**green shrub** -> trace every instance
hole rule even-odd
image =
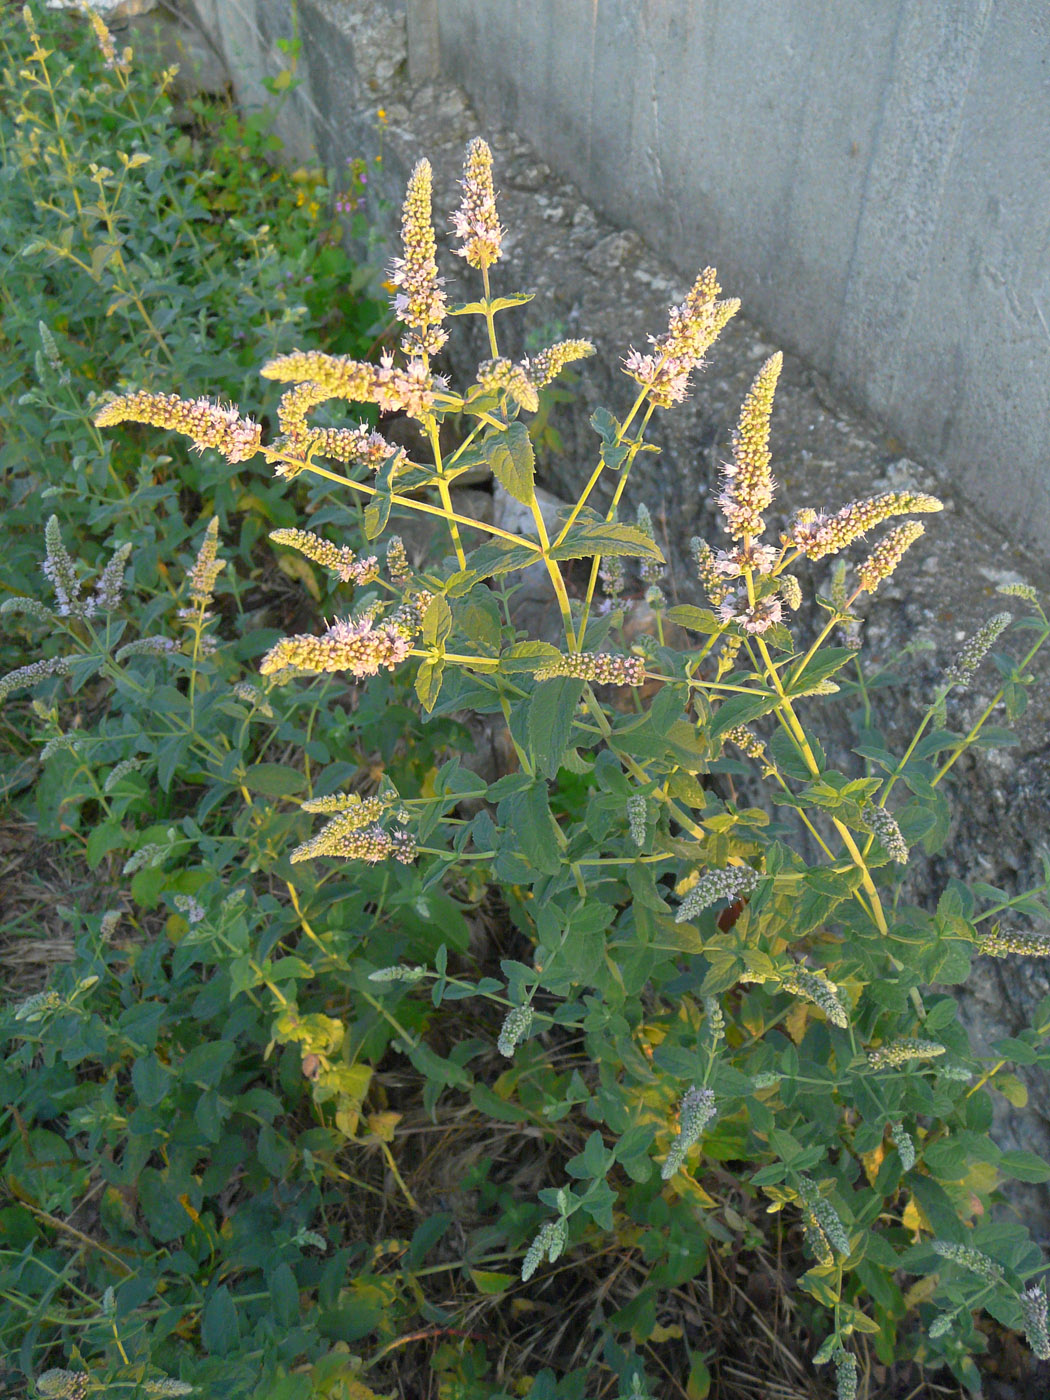
[[[501,251],[487,146],[472,143],[454,226],[462,256],[483,275],[479,300],[449,308],[436,273],[427,162],[412,173],[394,279],[404,361],[296,350],[268,360],[263,377],[284,386],[269,444],[255,421],[217,404],[137,388],[102,403],[94,424],[168,426],[237,467],[260,450],[279,476],[341,486],[355,505],[315,512],[308,531],[281,524],[276,538],[353,590],[324,632],[260,633],[208,646],[218,536],[211,528],[187,575],[180,645],[157,656],[124,652],[121,622],[91,626],[50,525],[47,572],[63,615],[39,619],[67,636],[43,702],[56,808],[79,794],[86,841],[131,850],[132,899],[146,911],[168,901],[167,941],[119,946],[92,927],[64,983],[12,1013],[18,1067],[45,1065],[26,1129],[51,1135],[21,1148],[17,1293],[23,1370],[74,1363],[99,1384],[135,1379],[137,1366],[267,1400],[368,1392],[359,1380],[409,1341],[414,1314],[454,1338],[458,1313],[437,1305],[420,1280],[447,1270],[497,1306],[523,1285],[500,1265],[515,1256],[524,1283],[618,1247],[639,1263],[644,1280],[598,1330],[590,1356],[616,1375],[622,1397],[654,1392],[648,1366],[663,1299],[727,1249],[762,1239],[732,1199],[764,1206],[771,1247],[804,1261],[793,1302],[845,1400],[870,1362],[914,1358],[978,1391],[983,1312],[1049,1356],[1042,1256],[1024,1229],[995,1215],[1002,1180],[1047,1181],[1047,1163],[989,1140],[992,1094],[1019,1095],[1009,1064],[1046,1065],[1050,1000],[1032,1030],[977,1055],[947,992],[980,956],[1047,955],[1050,939],[1017,923],[1049,917],[1040,891],[1020,896],[952,879],[932,897],[906,879],[914,850],[941,851],[951,829],[946,777],[962,753],[1006,740],[990,718],[1023,708],[1029,663],[1050,632],[1034,589],[1006,588],[1031,614],[993,618],[939,683],[912,743],[895,756],[872,724],[871,676],[854,646],[833,644],[860,592],[874,592],[922,532],[916,521],[896,525],[816,603],[824,618],[805,642],[802,573],[886,521],[940,509],[934,497],[897,491],[828,514],[800,509],[778,543],[761,538],[774,490],[767,439],[780,356],[763,365],[744,404],[720,498],[727,547],[695,544],[702,606],[667,607],[660,585],[664,563],[643,508],[632,525],[618,517],[650,417],[685,396],[689,376],[734,311],[707,268],[648,353],[624,361],[636,396],[624,415],[595,411],[596,464],[577,502],[549,526],[536,500],[532,441],[522,419],[563,366],[592,352],[587,341],[561,341],[518,365],[500,356],[495,318],[529,297],[491,295],[488,272]],[[527,1203],[479,1163],[469,1180],[489,1218],[447,1261],[423,1264],[452,1219],[415,1198],[404,1174],[398,1110],[371,1092],[385,1051],[406,1057],[434,1123],[467,1102],[501,1134],[539,1134],[558,1173]],[[324,1265],[304,1253],[348,1174],[343,1149],[355,1167],[377,1152],[418,1225],[391,1268],[344,1242]],[[130,1174],[148,1184],[148,1246],[116,1283],[110,1244],[65,1269],[60,1244],[33,1234],[69,1210],[96,1160],[119,1201]],[[417,462],[363,425],[311,424],[308,413],[334,401],[399,411],[418,421],[430,455]],[[533,514],[535,533],[521,536],[458,512],[454,484],[480,467]],[[479,315],[491,348],[474,384],[458,392],[433,372],[449,315]],[[561,612],[564,647],[521,635],[512,614],[513,575],[542,568]],[[498,891],[525,952],[477,968],[466,917],[486,887]],[[464,713],[505,724],[515,761],[490,782],[441,752],[461,745]],[[90,761],[51,708],[63,674],[107,685]],[[371,542],[413,511],[444,523],[448,545],[417,561],[394,534],[379,561],[344,522],[358,518]],[[432,1358],[447,1395],[492,1396],[488,1358],[473,1338]],[[811,697],[850,699],[858,746],[835,766],[816,734]],[[989,655],[1003,676],[999,692],[972,725],[949,728],[950,708]],[[542,1400],[586,1394],[587,1368],[562,1377],[532,1368],[504,1381]],[[628,633],[624,561],[636,561],[656,635]],[[678,1386],[706,1395],[711,1357],[685,1343]],[[146,824],[151,792],[179,783],[180,822]],[[1032,634],[1021,660],[992,649],[1007,632]],[[610,510],[588,504],[601,477],[616,481]],[[350,711],[335,703],[344,676],[363,681]],[[468,428],[451,447],[438,430],[453,415]],[[197,852],[201,868],[172,870],[177,849]],[[262,680],[248,693],[240,667],[256,657]],[[153,631],[160,605],[134,613],[137,629]],[[265,1230],[276,1229],[281,1262],[258,1247]],[[566,565],[590,560],[575,597]],[[233,1190],[229,1236],[218,1204]],[[404,702],[410,680],[427,723]]]

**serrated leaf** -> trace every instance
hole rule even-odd
[[[646,558],[661,563],[665,562],[662,552],[653,540],[636,527],[612,522],[576,520],[563,542],[551,548],[550,557],[556,560],[606,555]]]
[[[834,674],[856,656],[855,650],[848,648],[825,648],[812,657],[798,675],[792,677],[785,688],[789,696],[800,695],[811,689]]]
[[[584,682],[566,677],[558,677],[539,683],[528,702],[526,726],[528,751],[542,776],[553,779],[561,765],[572,731],[576,710],[583,688]]]
[[[447,640],[452,628],[452,614],[447,602],[441,594],[435,594],[431,599],[423,615],[421,633],[424,644],[429,647],[440,646]]]
[[[415,691],[426,713],[432,712],[440,693],[445,661],[435,658],[428,658],[421,663],[415,681]]]
[[[505,430],[487,439],[489,464],[496,478],[508,493],[520,504],[530,505],[535,498],[534,453],[526,426],[519,422],[512,422]]]

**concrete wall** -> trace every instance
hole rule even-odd
[[[408,0],[410,31],[435,34],[441,73],[465,87],[481,114],[516,129],[601,212],[637,232],[688,276],[707,261],[777,342],[797,352],[901,441],[911,456],[946,471],[961,492],[1019,544],[1050,545],[1050,8],[1044,0],[572,0]]]

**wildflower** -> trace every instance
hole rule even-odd
[[[717,998],[713,996],[704,996],[702,1000],[705,1015],[707,1019],[708,1029],[712,1041],[716,1043],[724,1037],[725,1027],[725,1017]]]
[[[186,894],[175,894],[174,899],[175,907],[183,914],[188,923],[192,926],[202,921],[205,917],[206,911],[203,905],[194,897]]]
[[[646,663],[642,657],[617,655],[612,653],[595,653],[583,652],[546,658],[535,673],[536,680],[541,680],[564,676],[602,684],[638,686],[643,683]]]
[[[880,583],[892,575],[907,549],[925,532],[925,527],[918,521],[909,521],[894,528],[886,535],[858,568],[858,581],[860,590],[873,593]]]
[[[931,1246],[935,1253],[958,1264],[973,1273],[991,1283],[1001,1282],[1004,1278],[1003,1270],[996,1262],[980,1251],[970,1247],[936,1239],[931,1241]]]
[[[794,971],[779,977],[780,985],[787,992],[793,995],[800,996],[816,1005],[824,1011],[829,1021],[842,1029],[849,1025],[848,1015],[839,998],[839,989],[823,975],[799,967]]]
[[[120,544],[97,579],[91,601],[93,608],[104,613],[115,611],[119,606],[122,599],[124,582],[124,569],[132,548],[131,541]]]
[[[44,660],[39,660],[17,669],[0,678],[0,702],[6,699],[12,691],[34,685],[40,680],[55,675],[67,675],[71,664],[68,658],[60,656]]]
[[[308,531],[296,529],[279,529],[270,532],[270,539],[276,543],[289,546],[333,573],[343,582],[353,581],[358,584],[365,584],[378,577],[378,562],[375,555],[359,560],[347,545],[337,546]]]
[[[906,864],[909,857],[909,850],[898,825],[892,814],[884,807],[871,803],[866,803],[861,812],[861,817],[868,831],[874,835],[890,858],[897,863]]]
[[[125,777],[139,769],[142,764],[142,760],[138,758],[128,758],[117,763],[110,771],[103,784],[103,792],[108,795]]]
[[[273,710],[258,687],[247,681],[239,681],[233,687],[233,692],[236,697],[259,711],[264,718],[273,718]]]
[[[1050,1360],[1050,1332],[1048,1332],[1048,1301],[1043,1285],[1039,1284],[1024,1291],[1020,1297],[1020,1302],[1024,1325],[1025,1334],[1034,1355],[1041,1360]]]
[[[538,389],[544,387],[555,379],[565,365],[590,356],[596,352],[592,343],[586,340],[565,340],[557,343],[541,351],[534,357],[526,358],[522,363],[522,368],[530,382]]]
[[[281,431],[288,433],[304,422],[304,412],[330,399],[337,398],[350,402],[375,403],[383,413],[403,411],[416,419],[433,405],[435,386],[445,386],[440,376],[430,376],[422,360],[413,359],[403,368],[395,368],[391,351],[383,352],[379,365],[356,361],[347,356],[334,356],[318,351],[298,351],[277,357],[264,365],[260,372],[264,378],[298,384],[298,396],[284,395],[279,412]]]
[[[42,568],[51,585],[55,598],[59,616],[83,619],[91,615],[94,607],[80,598],[81,587],[75,564],[62,543],[58,517],[52,514],[45,525],[45,558]]]
[[[124,49],[122,60],[118,59],[112,35],[98,11],[92,6],[88,5],[85,9],[96,38],[97,43],[107,69],[123,74],[129,73],[132,54],[131,49]]]
[[[795,575],[784,573],[779,576],[779,581],[781,597],[788,608],[794,611],[801,607],[803,599],[801,584]]]
[[[606,596],[611,599],[619,598],[624,592],[626,585],[625,573],[621,556],[602,556],[599,568],[599,576]]]
[[[30,617],[36,621],[44,623],[54,623],[56,616],[54,611],[36,599],[21,595],[16,595],[6,599],[0,606],[0,615],[22,615]]]
[[[194,564],[188,576],[189,592],[190,601],[198,608],[205,609],[212,603],[214,590],[218,575],[225,566],[225,562],[217,558],[219,520],[213,516],[208,525]]]
[[[715,574],[726,577],[738,577],[749,571],[761,574],[769,574],[778,560],[780,551],[776,547],[765,545],[749,539],[730,550],[720,550],[712,557]]]
[[[634,794],[627,799],[626,810],[631,838],[639,848],[643,847],[645,842],[647,807],[645,798],[640,794]]]
[[[178,645],[172,638],[156,635],[136,639],[119,647],[115,654],[116,662],[122,662],[136,655],[159,655],[172,653],[178,650]]]
[[[693,537],[690,545],[696,567],[699,580],[703,586],[710,602],[717,607],[723,602],[730,590],[720,576],[715,554],[709,545],[699,537]]]
[[[780,622],[782,615],[782,604],[780,598],[775,594],[751,603],[746,593],[741,589],[730,593],[719,606],[718,615],[724,626],[734,622],[749,634],[759,635]]]
[[[899,1067],[914,1059],[934,1058],[946,1053],[946,1047],[935,1042],[911,1038],[903,1038],[892,1043],[868,1050],[867,1057],[869,1065],[876,1068],[882,1066]]]
[[[964,686],[969,684],[985,656],[1001,634],[1013,619],[1011,613],[1003,612],[994,616],[971,638],[967,641],[959,655],[945,674],[945,684]]]
[[[409,655],[411,641],[388,622],[375,628],[369,616],[356,620],[336,620],[320,638],[307,633],[280,639],[260,661],[260,674],[269,675],[291,667],[306,671],[332,673],[347,670],[359,678],[376,675],[381,667],[391,671]]]
[[[171,847],[167,844],[155,843],[147,843],[134,852],[124,864],[122,871],[122,875],[131,875],[140,870],[159,866],[168,855]]]
[[[832,1206],[821,1194],[816,1184],[809,1177],[799,1176],[797,1184],[797,1189],[810,1225],[815,1227],[835,1252],[845,1257],[851,1252],[849,1237],[841,1220]]]
[[[1038,604],[1038,594],[1034,588],[1022,582],[1000,584],[996,590],[999,594],[1018,597],[1032,604]]]
[[[378,823],[362,828],[345,819],[348,814],[342,814],[330,822],[313,838],[291,851],[290,860],[294,863],[322,856],[333,856],[345,859],[357,859],[373,864],[392,857],[401,859],[399,852],[403,847],[396,845],[393,835],[384,830]]]
[[[904,1170],[908,1171],[915,1165],[916,1155],[913,1139],[905,1129],[902,1121],[896,1120],[890,1124],[891,1139],[898,1152]]]
[[[527,375],[523,367],[504,357],[482,361],[478,371],[478,385],[491,392],[505,391],[525,410],[535,412],[539,405],[538,394],[535,386]]]
[[[689,376],[739,307],[739,300],[716,301],[720,289],[714,269],[706,267],[698,276],[684,302],[670,309],[668,331],[661,337],[648,337],[657,353],[644,355],[632,349],[624,361],[624,371],[645,388],[650,399],[657,406],[666,408],[687,398]]]
[[[100,924],[100,935],[104,941],[108,941],[114,934],[122,918],[122,910],[108,910],[103,915]]]
[[[782,365],[782,354],[777,352],[767,360],[758,373],[745,399],[733,438],[733,462],[724,466],[722,494],[719,498],[719,506],[725,518],[727,530],[735,540],[760,534],[765,527],[761,512],[772,503],[775,485],[770,469],[771,454],[768,449],[771,413],[776,385]]]
[[[241,418],[235,407],[212,403],[203,397],[190,401],[180,399],[177,395],[152,394],[144,391],[138,391],[109,401],[96,411],[94,422],[99,426],[110,426],[130,421],[173,430],[191,439],[196,450],[202,453],[207,447],[219,451],[230,463],[247,462],[261,450],[261,427],[252,420]]]
[[[91,1377],[88,1372],[55,1368],[45,1372],[36,1378],[36,1389],[41,1396],[53,1397],[57,1400],[84,1400]]]
[[[422,980],[427,974],[427,968],[423,965],[418,965],[411,967],[400,965],[395,965],[375,970],[369,974],[369,980],[378,983],[404,982],[414,984]]]
[[[530,1004],[511,1008],[505,1017],[497,1043],[498,1050],[505,1057],[512,1058],[515,1049],[527,1036],[533,1022],[533,1010]]]
[[[521,1275],[523,1283],[533,1276],[545,1254],[549,1263],[554,1263],[564,1250],[568,1238],[567,1222],[563,1217],[557,1220],[545,1222],[530,1246],[523,1260]]]
[[[700,1139],[705,1127],[716,1114],[715,1095],[711,1089],[704,1087],[691,1086],[682,1098],[679,1111],[679,1132],[661,1169],[661,1177],[664,1181],[671,1179],[684,1163],[688,1149]]]
[[[342,812],[348,814],[348,829],[355,829],[372,823],[379,819],[388,805],[384,799],[374,795],[363,800],[358,794],[337,793],[321,797],[304,800],[301,804],[302,810],[314,814]]]
[[[992,930],[979,938],[977,950],[979,955],[1001,958],[1013,954],[1024,956],[1050,956],[1050,935],[1015,929],[1004,929],[997,923]]]
[[[944,509],[942,503],[934,497],[922,492],[890,492],[851,503],[831,517],[808,509],[798,511],[784,538],[785,543],[792,545],[812,560],[818,560],[845,548],[872,528],[895,515],[934,512]]]
[[[732,743],[749,757],[759,761],[765,758],[766,745],[745,726],[741,725],[732,728],[723,734],[723,741]]]
[[[143,1388],[147,1395],[162,1396],[185,1396],[192,1393],[193,1387],[190,1383],[166,1376],[153,1379],[148,1379],[142,1382]]]
[[[402,340],[402,348],[410,355],[424,356],[437,353],[447,341],[447,333],[439,328],[446,315],[447,305],[437,272],[435,239],[431,214],[431,195],[432,179],[430,163],[425,159],[418,162],[410,176],[402,212],[403,257],[395,259],[391,267],[390,280],[398,290],[394,298],[393,309],[397,318],[410,329]]]
[[[858,1365],[855,1356],[843,1348],[839,1348],[833,1357],[836,1368],[836,1400],[856,1400],[858,1385]]]
[[[750,866],[739,865],[705,872],[686,894],[675,916],[675,922],[680,923],[697,916],[705,909],[723,899],[730,903],[743,896],[751,893],[758,886],[759,876]]]
[[[411,581],[411,568],[406,550],[402,538],[395,535],[389,539],[386,551],[386,560],[387,568],[391,581],[397,586],[402,587]]]
[[[14,1020],[29,1024],[33,1024],[45,1019],[51,1012],[59,1010],[64,1004],[61,996],[53,988],[34,994],[22,1001],[14,1010]]]
[[[492,155],[488,145],[482,138],[474,138],[470,144],[464,169],[464,177],[460,182],[463,196],[459,207],[452,217],[454,235],[462,241],[462,247],[452,249],[458,256],[464,257],[470,267],[485,270],[499,260],[504,233],[497,216],[492,176]]]
[[[640,568],[640,576],[643,583],[654,587],[663,578],[664,566],[660,561],[651,559],[644,559]],[[642,503],[637,506],[636,521],[638,529],[650,539],[655,542],[655,533],[651,515],[647,507]]]

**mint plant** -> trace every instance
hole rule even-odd
[[[661,1231],[670,1211],[692,1271],[735,1226],[714,1169],[721,1163],[765,1209],[780,1243],[807,1257],[798,1285],[818,1336],[813,1363],[831,1368],[840,1400],[855,1396],[871,1355],[945,1365],[977,1392],[982,1314],[1025,1334],[1038,1357],[1048,1357],[1043,1258],[1026,1231],[996,1210],[1002,1180],[1048,1181],[1050,1166],[1032,1153],[1000,1150],[988,1136],[994,1092],[1015,1093],[1008,1064],[1049,1064],[1050,998],[1039,1007],[1034,1026],[984,1060],[971,1046],[947,987],[965,980],[975,958],[1050,954],[1044,886],[1021,896],[955,879],[931,892],[914,853],[941,851],[951,832],[947,774],[966,751],[1007,740],[991,719],[1021,712],[1032,659],[1050,635],[1045,607],[1027,584],[1003,590],[1027,611],[992,618],[937,685],[910,744],[897,756],[873,724],[863,656],[836,641],[861,593],[875,593],[915,543],[940,502],[928,494],[898,490],[847,503],[831,514],[801,506],[776,540],[764,521],[776,493],[768,436],[781,356],[761,365],[741,410],[718,500],[725,538],[694,543],[699,605],[668,607],[659,586],[664,561],[644,509],[627,522],[628,487],[654,414],[673,408],[737,307],[705,268],[649,350],[623,359],[632,397],[623,411],[595,410],[596,458],[577,500],[549,527],[538,503],[528,418],[563,367],[594,352],[586,340],[559,341],[518,363],[500,354],[497,319],[530,298],[490,288],[502,243],[488,146],[476,139],[468,152],[453,248],[482,279],[478,299],[450,306],[437,268],[428,162],[412,171],[402,215],[403,251],[391,272],[402,343],[376,363],[310,350],[277,355],[261,371],[283,387],[272,440],[252,418],[219,403],[144,390],[112,397],[94,416],[102,429],[133,421],[171,429],[239,464],[260,452],[279,478],[312,477],[362,503],[365,541],[318,532],[283,528],[277,539],[355,586],[351,605],[322,631],[280,636],[261,657],[260,673],[275,694],[333,674],[371,685],[407,672],[430,720],[492,714],[506,726],[516,762],[489,783],[451,759],[432,792],[403,792],[389,778],[367,799],[334,784],[302,807],[325,819],[307,841],[283,849],[291,862],[348,861],[425,893],[471,877],[496,885],[532,952],[480,981],[447,942],[429,957],[379,965],[365,956],[344,958],[331,975],[375,997],[390,1023],[471,995],[500,1009],[499,1055],[543,1062],[571,1035],[586,1049],[569,1094],[546,1104],[549,1122],[574,1111],[593,1125],[584,1147],[543,1191],[521,1278],[633,1231],[645,1239],[653,1277],[612,1325],[642,1342],[654,1331],[659,1288],[675,1278]],[[561,617],[561,646],[520,635],[507,579],[534,565],[544,570]],[[532,514],[532,533],[507,531],[458,509],[456,480],[480,467]],[[472,385],[456,390],[434,369],[453,315],[479,318],[490,350]],[[492,1103],[488,1088],[410,1032],[398,1041],[427,1083],[432,1112],[445,1092]],[[314,424],[309,414],[334,403],[399,412],[418,422],[427,453],[391,447],[369,420]],[[857,747],[834,763],[821,742],[814,698],[860,699]],[[327,1074],[339,1026],[306,1021],[282,986],[276,1024]],[[814,604],[823,617],[814,631],[803,606],[814,564],[840,557],[888,521],[889,529]],[[972,724],[951,728],[948,719],[979,666],[993,663],[1003,678],[996,695]],[[395,526],[411,511],[442,521],[447,541],[426,560],[411,561]],[[623,561],[640,568],[656,632],[627,641]],[[634,1355],[623,1370],[638,1395],[652,1384]],[[602,478],[616,484],[604,513],[590,504]],[[439,431],[452,415],[468,427],[450,448]],[[997,647],[1027,632],[1029,645],[1018,660]],[[680,649],[666,644],[668,622],[692,638]],[[734,779],[766,799],[743,806]],[[579,586],[566,566],[589,560]]]

